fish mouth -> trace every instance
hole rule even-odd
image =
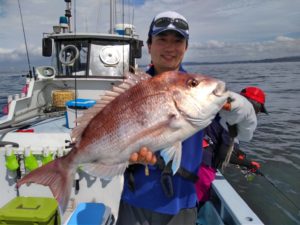
[[[215,96],[220,97],[224,95],[224,93],[226,93],[228,91],[226,86],[225,82],[221,81],[219,81],[217,85],[213,91],[212,92]]]

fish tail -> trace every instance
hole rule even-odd
[[[35,183],[40,184],[45,186],[49,186],[50,189],[53,195],[58,202],[62,212],[66,212],[65,211],[67,207],[71,192],[73,179],[75,171],[66,154],[66,156],[59,158],[54,160],[34,170],[28,174],[18,181],[16,187],[18,188],[22,185],[26,183]]]

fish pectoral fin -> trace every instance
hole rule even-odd
[[[181,142],[176,142],[174,145],[161,151],[160,155],[162,156],[166,165],[172,160],[173,160],[172,164],[172,168],[173,174],[175,174],[179,168],[180,166],[182,151],[182,146]]]
[[[89,174],[93,176],[102,178],[106,179],[110,179],[115,176],[123,174],[128,165],[128,162],[120,164],[110,165],[106,165],[99,162],[93,162],[95,163],[91,163],[83,164],[81,168],[86,172]]]
[[[182,154],[182,146],[181,142],[178,142],[176,150],[174,156],[172,164],[172,167],[173,175],[176,173],[180,166]]]

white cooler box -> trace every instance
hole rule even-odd
[[[67,111],[66,112],[66,127],[72,129],[70,128],[74,128],[76,125],[76,114],[77,112],[77,117],[78,119],[81,115],[82,117],[83,112],[89,108],[93,107],[96,102],[95,100],[89,99],[75,99],[77,100],[73,100],[66,102]]]

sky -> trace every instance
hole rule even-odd
[[[150,23],[155,15],[163,11],[169,10],[176,11],[185,16],[189,23],[190,31],[189,47],[184,62],[215,62],[245,60],[255,60],[269,58],[275,58],[291,56],[300,56],[300,0],[178,0],[117,0],[117,15],[116,22],[132,23],[140,39],[144,41],[143,56],[139,63],[146,64],[150,61],[146,44],[147,35]],[[20,0],[26,38],[31,64],[38,63],[42,51],[41,46],[43,33],[52,32],[52,26],[58,24],[60,16],[64,16],[65,4],[64,0]],[[0,0],[0,71],[17,64],[20,65],[27,64],[26,54],[20,14],[17,0]],[[73,30],[77,32],[94,32],[107,33],[109,29],[109,0],[72,0],[72,20]]]

